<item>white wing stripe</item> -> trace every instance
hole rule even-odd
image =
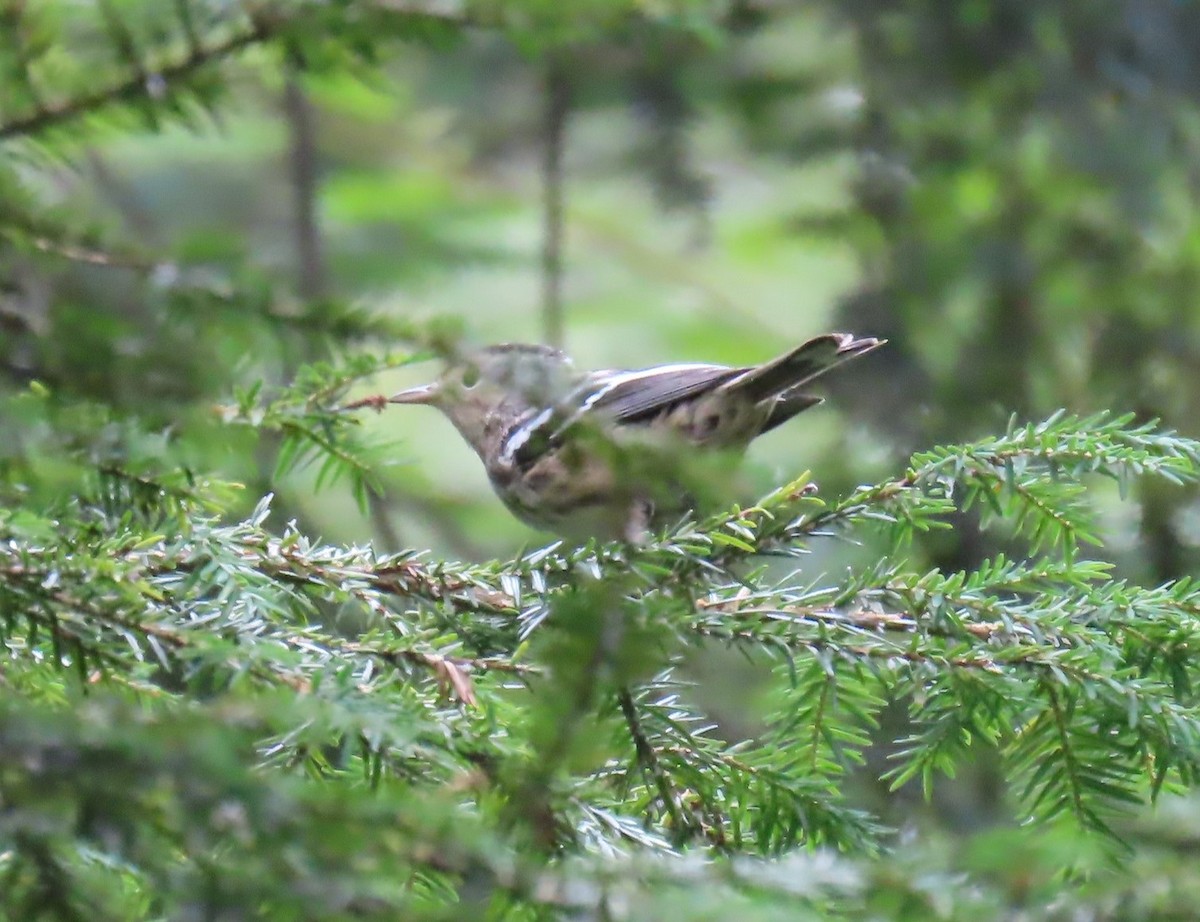
[[[531,418],[517,424],[504,438],[501,445],[500,462],[506,465],[511,465],[514,461],[517,453],[529,440],[537,430],[550,420],[554,412],[554,407],[543,410]]]
[[[655,366],[647,369],[619,372],[599,372],[598,375],[611,375],[597,383],[600,385],[581,405],[579,412],[585,412],[603,397],[617,387],[630,381],[650,379],[660,376],[695,370],[709,370],[720,371],[727,370],[727,366],[702,363],[687,363]]]
[[[650,368],[628,371],[600,371],[592,374],[580,390],[585,390],[586,396],[553,433],[555,437],[559,436],[569,427],[575,423],[599,401],[619,386],[639,380],[649,380],[664,376],[685,372],[709,370],[717,372],[729,370],[727,366],[704,363],[688,363],[655,366]],[[526,419],[519,421],[502,440],[499,459],[502,464],[511,465],[519,452],[536,432],[554,417],[557,408],[551,406]],[[568,404],[575,402],[568,399]]]

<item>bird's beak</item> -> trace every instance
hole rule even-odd
[[[429,405],[434,403],[438,395],[438,388],[433,383],[403,390],[388,398],[388,403]]]

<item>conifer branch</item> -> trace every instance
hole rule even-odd
[[[185,79],[207,66],[272,38],[282,25],[282,21],[260,16],[254,18],[249,26],[223,39],[204,46],[192,44],[184,55],[145,71],[139,70],[130,76],[113,84],[66,98],[59,102],[43,102],[27,114],[0,123],[0,142],[19,137],[29,137],[71,120],[94,113],[116,103],[158,98],[170,85]]]

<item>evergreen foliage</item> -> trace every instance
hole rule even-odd
[[[1004,433],[916,452],[889,478],[857,487],[818,489],[809,475],[705,520],[680,522],[644,545],[548,546],[482,562],[321,539],[271,487],[294,476],[369,510],[391,490],[425,501],[388,466],[398,449],[367,426],[361,384],[452,347],[462,329],[291,287],[233,243],[139,239],[56,202],[54,171],[79,169],[94,138],[215,119],[255,73],[378,77],[391,42],[447,56],[479,34],[517,46],[539,73],[636,40],[626,91],[643,99],[652,141],[639,164],[665,206],[702,206],[710,190],[687,156],[688,70],[706,46],[760,24],[755,4],[251,2],[109,0],[0,6],[0,606],[0,919],[702,919],[1153,918],[1191,913],[1200,895],[1187,853],[1197,823],[1183,798],[1200,783],[1200,585],[1188,577],[1140,581],[1116,572],[1104,516],[1159,485],[1181,497],[1200,476],[1200,442],[1138,416],[1053,414],[1041,422],[1011,421]],[[961,847],[915,813],[901,818],[855,793],[866,782],[935,800],[945,779],[990,759],[999,766],[1008,818]],[[688,665],[711,650],[744,654],[771,716],[744,739],[711,713]],[[982,529],[990,555],[959,569],[930,564],[924,542],[939,531]],[[432,235],[415,243],[454,265],[494,252]],[[1162,801],[1179,805],[1179,831],[1148,820]],[[813,562],[861,543],[834,572]],[[768,100],[764,87],[733,85],[730,96]],[[815,147],[837,133],[817,125]]]

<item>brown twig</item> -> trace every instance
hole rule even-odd
[[[389,401],[388,397],[382,394],[375,394],[358,399],[345,404],[337,408],[337,412],[349,412],[365,408],[369,408],[381,412],[386,409]]]

